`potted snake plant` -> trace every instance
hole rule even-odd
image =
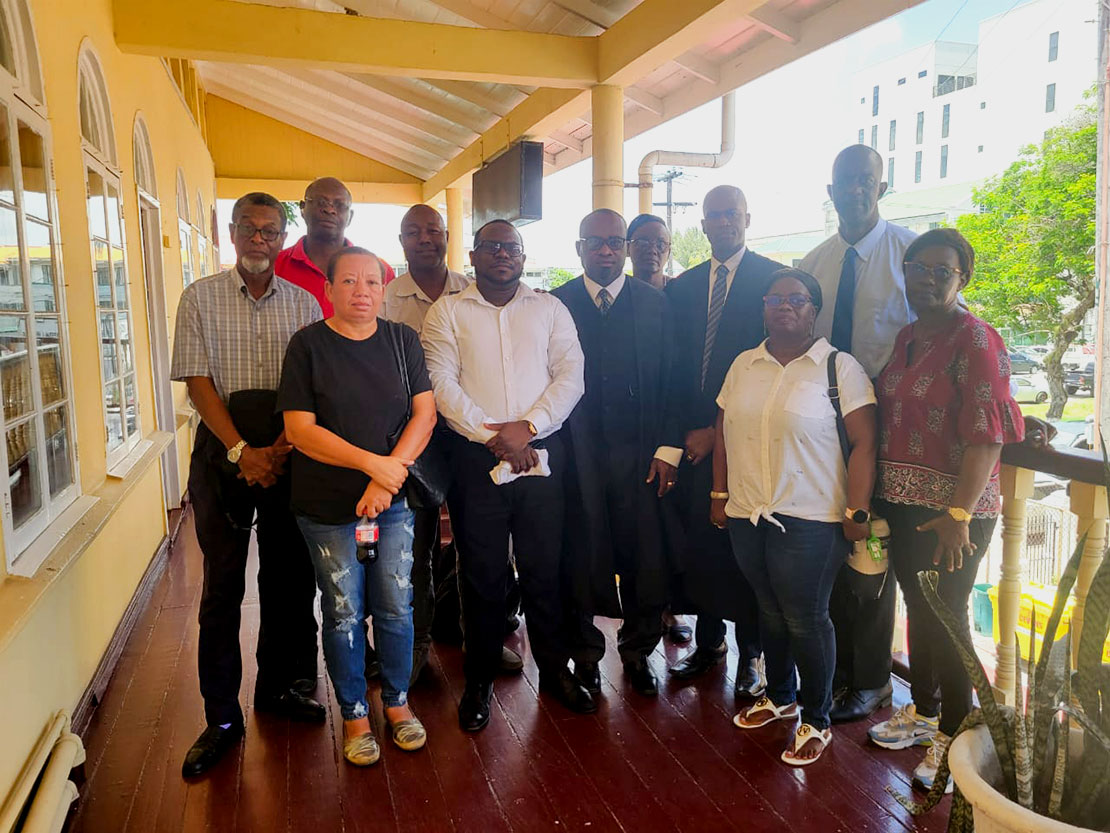
[[[957,628],[957,617],[937,595],[937,572],[924,570],[917,575],[926,598],[953,641],[976,690],[980,705],[961,724],[941,763],[933,787],[922,803],[894,794],[914,816],[933,808],[943,797],[950,772],[955,784],[948,826],[949,833],[1075,833],[1079,831],[1110,831],[1110,667],[1100,660],[1110,624],[1110,558],[1104,556],[1088,592],[1074,673],[1072,667],[1071,633],[1057,641],[1056,635],[1066,603],[1075,584],[1086,537],[1079,543],[1061,577],[1039,656],[1034,666],[1036,621],[1032,621],[1027,697],[1023,698],[1020,674],[1016,678],[1013,708],[999,705],[965,628]]]

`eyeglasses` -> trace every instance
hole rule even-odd
[[[589,236],[578,241],[584,244],[589,251],[594,252],[599,251],[603,245],[608,247],[611,251],[616,252],[623,251],[626,243],[626,238],[617,236],[607,237],[593,236]]]
[[[333,210],[337,213],[344,213],[350,209],[352,203],[342,200],[334,201],[324,197],[318,198],[305,198],[303,201],[307,204],[313,204],[318,208],[322,210]]]
[[[282,232],[271,227],[262,228],[258,228],[252,225],[241,223],[236,225],[236,232],[238,236],[246,240],[250,240],[258,233],[264,242],[273,242],[281,236]]]
[[[663,251],[671,244],[663,238],[636,238],[629,241],[630,246],[643,250],[648,250],[653,249],[659,252]]]
[[[405,238],[419,238],[422,233],[426,233],[429,237],[436,238],[444,236],[444,229],[432,227],[422,229],[418,228],[409,228],[401,230],[401,236]]]
[[[785,296],[774,294],[770,294],[763,297],[763,302],[765,306],[772,307],[777,307],[785,303],[796,309],[804,308],[812,300],[810,296],[800,293],[792,293]]]
[[[473,248],[474,251],[480,251],[493,256],[502,250],[511,258],[520,257],[524,251],[523,245],[515,242],[504,242],[488,240],[477,241]]]
[[[944,265],[938,265],[933,267],[929,267],[919,263],[910,261],[903,263],[904,273],[907,278],[911,277],[915,279],[920,279],[930,275],[936,281],[940,283],[946,283],[955,275],[963,274],[962,270],[954,269]]]

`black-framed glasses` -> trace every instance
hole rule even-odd
[[[307,204],[314,204],[318,209],[325,210],[331,209],[338,213],[343,213],[349,210],[351,206],[350,202],[343,200],[332,200],[326,197],[310,198],[305,197],[304,202]]]
[[[514,258],[519,257],[523,254],[524,248],[522,244],[515,242],[505,242],[489,240],[483,240],[478,242],[474,246],[474,251],[480,251],[492,256],[497,254],[498,252],[503,251],[509,256]]]
[[[903,264],[905,277],[917,279],[921,279],[927,276],[931,276],[936,281],[942,283],[946,283],[955,275],[963,274],[961,270],[951,268],[945,265],[939,265],[932,267],[913,261],[908,261]]]
[[[603,246],[607,246],[611,251],[616,252],[623,251],[626,243],[626,238],[618,236],[607,237],[593,236],[588,236],[580,240],[590,252],[594,252],[599,251]]]
[[[653,249],[659,252],[665,251],[671,243],[663,238],[648,238],[635,238],[628,241],[630,246],[646,251]]]
[[[812,300],[810,296],[802,293],[793,293],[786,295],[771,294],[763,296],[763,302],[766,307],[777,307],[785,303],[796,309],[804,308]]]
[[[273,242],[281,236],[282,231],[271,227],[259,228],[249,224],[241,223],[236,225],[236,232],[238,236],[246,240],[252,239],[256,233],[260,235],[263,241],[268,243]]]

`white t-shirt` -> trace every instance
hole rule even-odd
[[[807,352],[784,367],[766,350],[766,343],[740,354],[731,366],[716,402],[724,413],[724,437],[728,466],[728,498],[725,515],[734,518],[748,518],[756,525],[761,517],[779,525],[773,514],[826,522],[837,522],[843,519],[847,503],[847,473],[836,427],[835,412],[828,396],[827,358],[834,348],[823,338],[818,338]],[[851,355],[841,352],[835,360],[843,414],[877,402],[866,372]]]

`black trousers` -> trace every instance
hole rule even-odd
[[[834,677],[834,691],[845,688],[860,690],[883,688],[890,680],[896,597],[894,575],[862,575],[844,563],[839,570],[830,601],[830,612],[836,635],[836,669]]]
[[[256,657],[258,668],[256,692],[280,691],[299,678],[316,678],[317,662],[314,571],[308,552],[289,505],[289,475],[285,475],[272,487],[249,486],[218,460],[226,453],[222,444],[203,424],[198,430],[191,460],[188,486],[199,544],[203,553],[204,577],[199,619],[198,671],[208,725],[242,722],[239,694],[242,672],[239,632],[252,522],[257,515],[256,531],[259,559],[258,581],[260,620]]]
[[[488,473],[499,461],[484,446],[456,436],[451,457],[453,481],[448,500],[459,560],[459,578],[465,622],[465,673],[468,683],[490,683],[498,673],[507,613],[507,571],[510,534],[516,556],[522,602],[531,650],[542,674],[556,673],[567,664],[568,656],[560,584],[561,555],[565,504],[563,489],[564,451],[561,440],[556,435],[542,442],[549,455],[550,477],[524,476],[503,485],[494,485]]]
[[[609,448],[607,463],[601,475],[605,477],[606,506],[615,566],[620,577],[619,598],[623,620],[617,636],[618,651],[623,663],[635,661],[653,652],[662,637],[663,629],[662,619],[663,604],[645,605],[638,596],[636,579],[639,568],[636,543],[639,537],[636,520],[637,491],[655,487],[645,484],[638,449],[613,447],[607,443]],[[605,636],[594,624],[592,615],[577,612],[572,623],[573,656],[576,662],[599,662],[605,651]]]
[[[427,649],[432,640],[431,633],[435,610],[435,586],[433,578],[433,565],[440,559],[440,546],[439,523],[441,507],[414,508],[414,532],[413,551],[414,561],[411,573],[413,592],[412,602],[414,637],[414,652]]]
[[[936,517],[940,513],[930,508],[882,502],[879,510],[889,523],[891,531],[891,563],[906,602],[910,665],[909,672],[913,701],[920,714],[932,716],[940,715],[940,731],[951,736],[972,708],[972,685],[949,635],[924,598],[917,577],[918,570],[938,570],[938,596],[954,613],[964,635],[970,638],[968,604],[982,555],[989,544],[996,522],[996,518],[974,518],[970,521],[969,538],[977,549],[970,559],[965,558],[961,569],[949,573],[943,566],[934,566],[932,560],[937,538],[933,532],[918,532],[916,527]]]

